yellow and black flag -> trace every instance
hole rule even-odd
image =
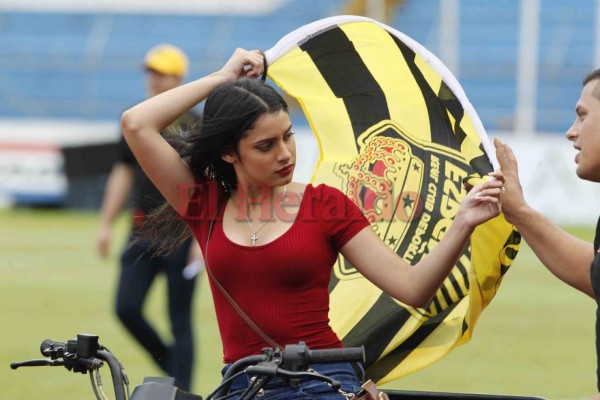
[[[339,188],[361,208],[382,240],[408,263],[415,264],[435,246],[449,227],[466,192],[465,183],[484,179],[497,165],[492,148],[478,117],[455,78],[436,57],[409,37],[385,25],[364,17],[340,16],[314,22],[287,35],[266,53],[269,66],[269,76],[283,91],[297,99],[302,106],[319,144],[320,157],[312,178],[312,183],[324,183]],[[478,317],[494,296],[503,277],[517,253],[520,240],[518,233],[500,216],[482,225],[475,230],[455,267],[427,308],[411,308],[391,298],[369,282],[340,257],[331,278],[331,324],[346,346],[364,345],[367,352],[367,372],[370,378],[383,384],[423,368],[444,356],[455,347],[469,340]]]

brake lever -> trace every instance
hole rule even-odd
[[[11,362],[10,367],[14,370],[20,367],[24,367],[45,366],[64,366],[64,361],[60,360],[35,359],[34,360],[30,360],[19,362]]]
[[[53,360],[43,359],[36,359],[19,362],[11,362],[10,367],[14,370],[20,367],[52,366],[64,366],[69,369],[73,369],[76,372],[83,372],[82,368],[76,368],[81,366],[88,370],[92,370],[100,368],[104,365],[104,361],[94,358],[74,358],[72,359],[57,359]]]

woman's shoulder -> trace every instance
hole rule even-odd
[[[314,213],[318,214],[336,212],[343,214],[350,208],[356,208],[356,205],[338,188],[324,184],[320,184],[314,185],[309,183],[305,185],[303,192],[295,192],[301,194],[302,202],[304,208],[310,210]]]
[[[346,197],[339,189],[322,183],[315,185],[309,183],[291,182],[287,187],[288,196],[292,193],[296,195],[298,199],[310,199],[311,203],[316,200],[319,203],[330,201],[337,199],[342,199]]]
[[[305,187],[304,194],[319,198],[341,197],[345,197],[344,193],[337,188],[323,183],[315,185],[308,183]]]

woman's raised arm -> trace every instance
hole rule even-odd
[[[175,88],[150,98],[124,112],[121,119],[121,128],[128,145],[144,171],[172,207],[181,214],[185,213],[188,201],[186,190],[180,190],[195,184],[195,178],[189,166],[185,163],[176,150],[172,148],[159,133],[170,125],[181,115],[194,107],[204,100],[215,87],[222,83],[242,77],[258,77],[263,72],[263,57],[260,52],[237,49],[223,67],[215,73]]]

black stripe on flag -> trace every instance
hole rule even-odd
[[[355,48],[353,44],[340,28],[336,27],[318,35],[301,44],[300,48],[309,55],[332,91],[336,97],[343,99],[351,122],[354,134],[356,138],[367,129],[382,120],[390,119],[387,101],[379,84],[374,78]]]
[[[390,342],[397,334],[400,329],[410,317],[410,313],[399,305],[386,294],[382,294],[368,312],[356,323],[348,334],[343,338],[343,342],[346,347],[360,346],[365,344],[366,356],[366,365],[368,366],[375,362]],[[376,332],[372,327],[377,327]]]
[[[482,155],[473,158],[469,163],[470,167],[475,171],[481,175],[487,175],[488,173],[493,171],[493,167],[483,148],[483,144],[480,144],[479,147],[482,153]]]
[[[508,270],[514,261],[518,253],[517,249],[521,242],[521,236],[519,232],[513,229],[510,235],[504,244],[503,248],[504,256],[510,260],[508,264],[500,263],[502,277]]]
[[[461,127],[460,124],[464,115],[464,110],[461,104],[447,85],[442,80],[437,96],[442,104],[453,117],[455,121],[453,129],[457,141],[460,147],[467,136]]]
[[[367,376],[377,382],[388,374],[410,355],[412,351],[416,348],[440,326],[449,313],[460,303],[458,302],[449,307],[442,312],[426,322],[422,325],[400,345],[386,355],[386,357],[367,368]],[[463,335],[466,327],[463,324]],[[371,346],[371,342],[364,347]]]
[[[398,47],[404,58],[407,65],[420,89],[428,111],[431,134],[431,141],[438,144],[457,150],[461,150],[453,133],[449,119],[445,109],[437,95],[429,85],[418,66],[415,63],[416,56],[415,52],[394,35],[390,33],[390,35]]]
[[[466,134],[460,125],[465,113],[462,105],[455,96],[448,86],[442,81],[438,94],[439,99],[455,120],[454,127],[455,136],[460,146],[461,146],[467,136]],[[471,167],[475,171],[481,175],[486,175],[494,169],[488,158],[482,144],[480,144],[479,147],[482,153],[481,155],[472,159],[469,163]]]

